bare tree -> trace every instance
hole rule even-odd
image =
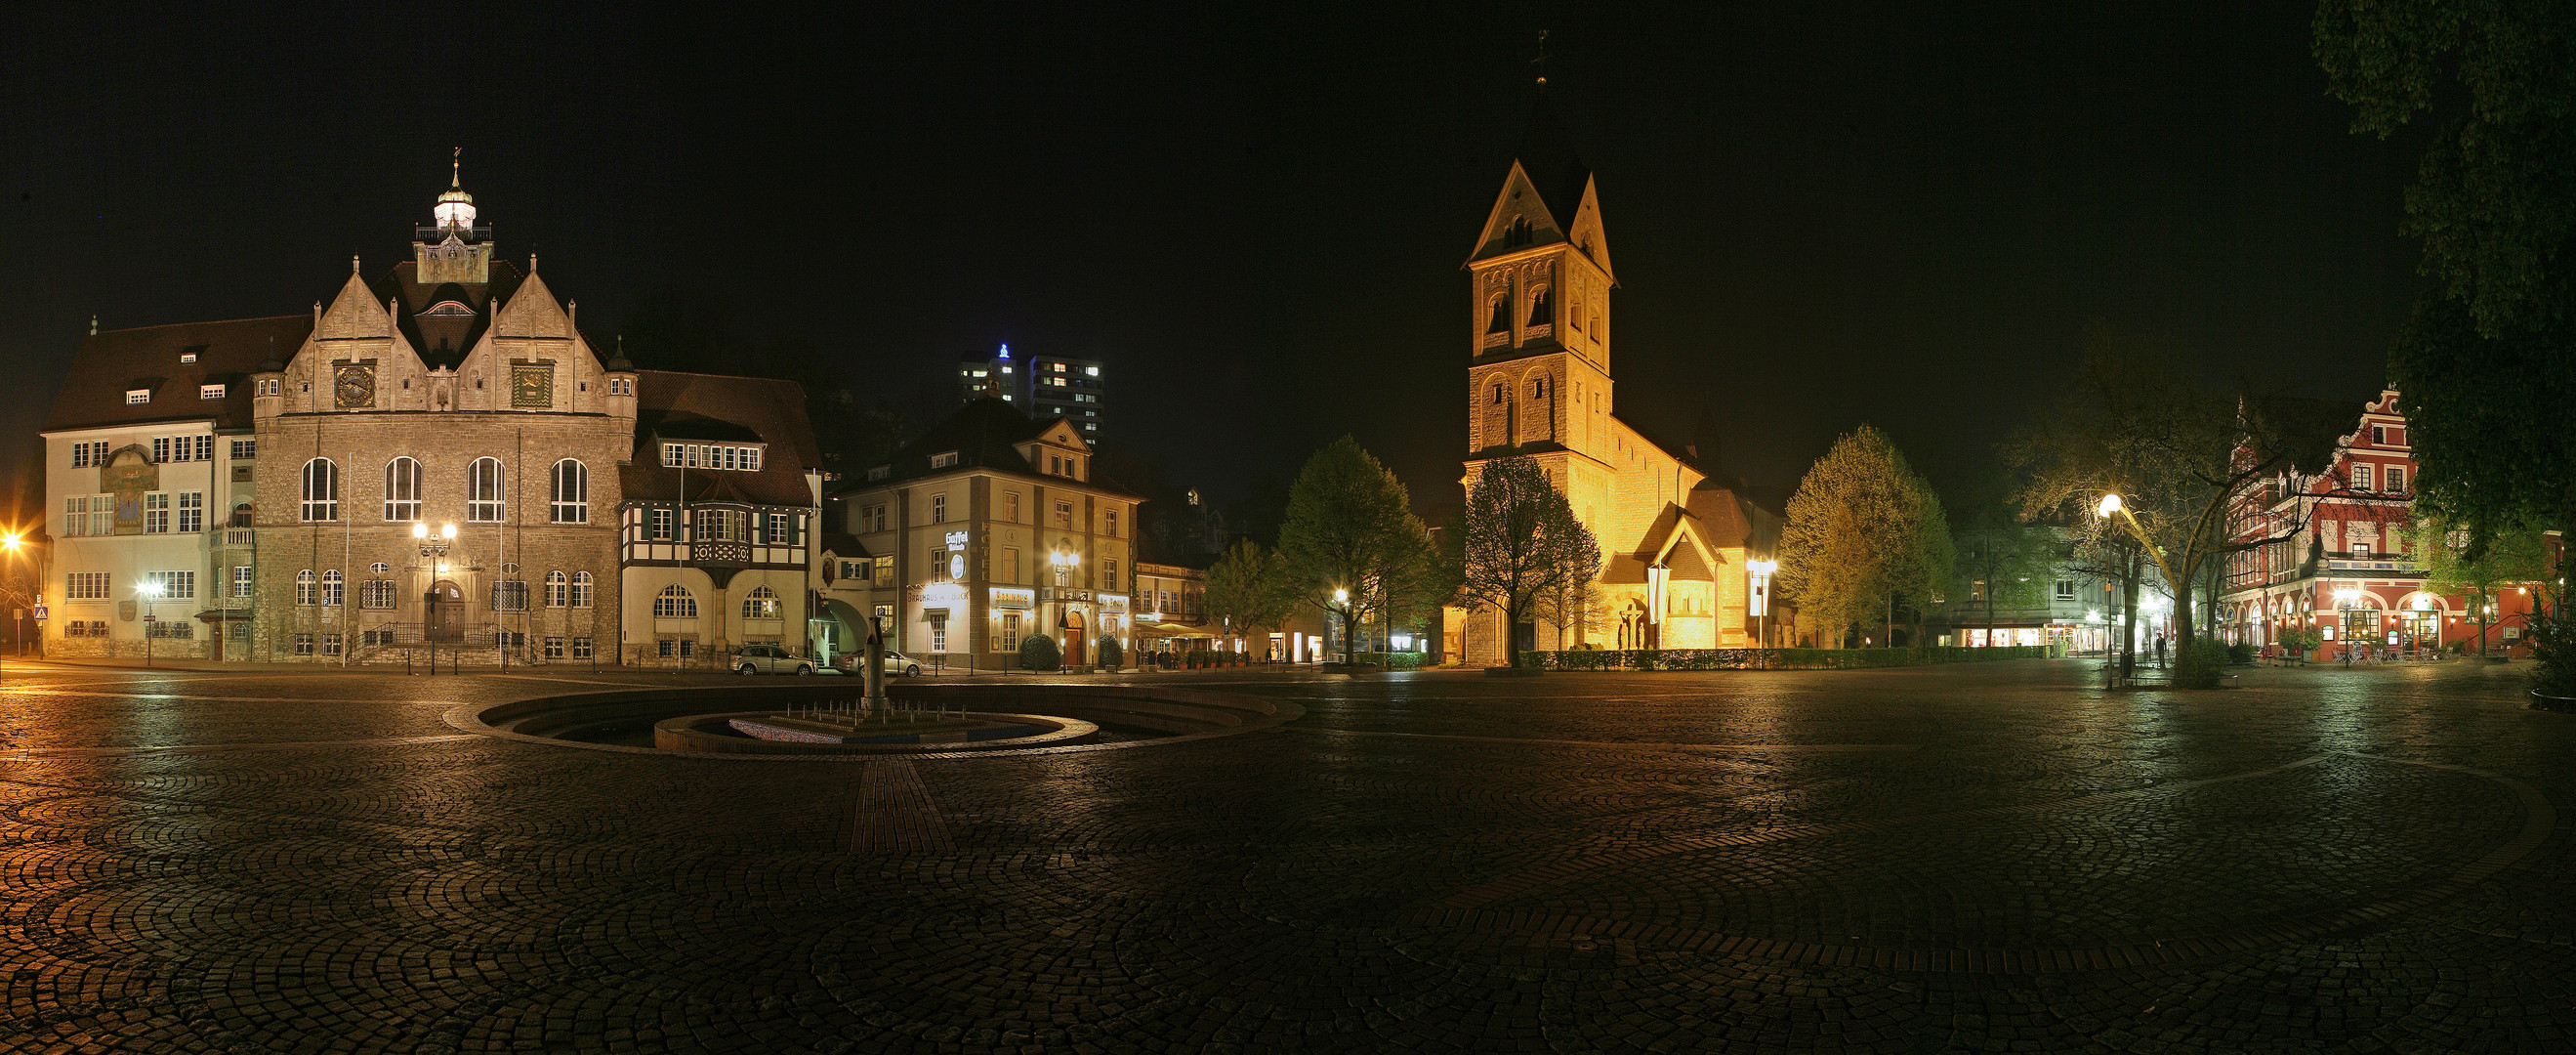
[[[1600,546],[1535,460],[1516,455],[1485,462],[1462,511],[1462,596],[1498,609],[1504,614],[1504,666],[1517,666],[1518,628],[1549,596],[1598,578],[1600,564]]]

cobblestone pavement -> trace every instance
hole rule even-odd
[[[1312,1051],[2576,1051],[2576,876],[2563,823],[2576,787],[2576,717],[2524,710],[2515,665],[2252,671],[2230,692],[2100,691],[2090,664],[2032,661],[1887,671],[1485,677],[1443,672],[1353,678],[1242,672],[1154,680],[1290,698],[1307,712],[1285,728],[1189,742],[1013,756],[836,762],[712,760],[522,743],[460,732],[440,717],[460,705],[655,682],[619,675],[174,674],[10,665],[0,695],[0,1051],[1269,1052]]]

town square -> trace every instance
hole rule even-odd
[[[2576,605],[2564,545],[2576,508],[2576,18],[2538,0],[2269,0],[2246,6],[1769,5],[1148,10],[999,4],[819,11],[30,12],[0,55],[23,131],[1,176],[17,250],[1,305],[0,1052],[2564,1052],[2576,1042]]]

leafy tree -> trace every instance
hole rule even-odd
[[[2550,575],[2549,556],[2543,532],[2528,526],[2508,528],[2477,544],[2471,528],[2447,524],[2434,518],[2419,521],[2415,539],[2416,555],[2428,572],[2424,588],[2467,594],[2480,629],[2479,648],[2482,654],[2488,650],[2497,597],[2507,587],[2544,582]]]
[[[1306,462],[1290,492],[1279,532],[1279,547],[1299,599],[1331,614],[1341,623],[1345,663],[1350,661],[1358,627],[1374,606],[1386,603],[1388,585],[1414,572],[1416,563],[1428,558],[1431,545],[1427,529],[1410,510],[1410,497],[1403,483],[1348,435],[1321,449]]]
[[[1265,551],[1257,541],[1248,538],[1237,541],[1208,571],[1206,581],[1206,600],[1210,614],[1219,618],[1230,629],[1247,637],[1282,625],[1296,602],[1284,558],[1275,551]]]
[[[1918,607],[1949,580],[1955,549],[1937,496],[1884,434],[1866,425],[1841,439],[1812,466],[1789,501],[1775,582],[1781,592],[1794,600],[1802,618],[1812,616],[1821,633],[1838,643],[1863,617],[1885,610],[1891,639],[1895,608],[1900,600]]]
[[[2173,597],[2181,644],[2197,639],[2194,600],[2211,567],[2236,555],[2295,538],[2306,529],[2319,499],[2345,494],[2340,480],[2321,493],[2297,486],[2275,493],[2267,488],[2295,470],[2318,471],[2329,466],[2336,439],[2352,427],[2350,406],[2258,394],[2234,396],[2202,389],[2175,370],[2176,355],[2136,339],[2096,332],[2077,371],[2072,392],[2003,447],[2004,460],[2026,477],[2018,497],[2027,518],[2065,524],[2096,571],[2123,584],[2125,597],[2138,598],[2145,567],[2155,568],[2159,586]],[[2123,657],[2135,655],[2136,619],[2130,618]],[[2120,495],[2118,512],[2101,514],[2105,495]]]
[[[2353,131],[2386,137],[2423,115],[2436,127],[2405,199],[2404,232],[2422,242],[2421,273],[2433,281],[2391,354],[2390,368],[2418,459],[2418,509],[2472,530],[2472,550],[2517,524],[2576,524],[2576,431],[2564,427],[2576,399],[2576,181],[2576,7],[2551,0],[2322,0],[2314,19],[2315,53],[2335,96],[2357,107]]]
[[[1527,456],[1516,455],[1485,461],[1461,511],[1461,595],[1503,612],[1505,666],[1517,666],[1518,627],[1555,597],[1562,617],[1563,594],[1581,590],[1598,577],[1601,563],[1600,545],[1538,463]]]
[[[1955,586],[1947,593],[1953,624],[1965,626],[1971,620],[1981,621],[1991,634],[2001,608],[2027,609],[2042,606],[2058,571],[2063,547],[2054,528],[2020,522],[2017,512],[1999,505],[1982,506],[1956,531],[1957,556]]]

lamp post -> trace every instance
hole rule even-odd
[[[2340,649],[2344,665],[2348,669],[2352,663],[2355,644],[2349,633],[2351,618],[2346,614],[2348,610],[2356,606],[2362,591],[2357,587],[2350,585],[2341,585],[2331,591],[2331,596],[2335,602],[2336,612],[2335,622],[2339,627],[2342,640]]]
[[[459,530],[453,523],[444,524],[434,536],[426,522],[415,522],[411,533],[418,544],[425,576],[443,570],[443,560]],[[422,591],[423,617],[423,638],[430,650],[430,674],[435,675],[435,642],[430,633],[432,618],[438,600],[434,576]],[[440,564],[430,564],[433,558],[440,559]]]
[[[157,623],[153,605],[162,594],[164,589],[163,584],[156,580],[148,580],[137,586],[137,594],[142,597],[145,610],[145,633],[147,648],[147,668],[153,667],[153,638]]]
[[[1054,577],[1057,587],[1069,586],[1073,576],[1080,563],[1080,553],[1058,548],[1050,553],[1049,560],[1054,569]],[[1061,658],[1067,666],[1080,665],[1080,656],[1065,656]],[[1062,622],[1062,607],[1066,602],[1059,598],[1057,602],[1059,609],[1059,622]]]
[[[1767,629],[1768,587],[1770,577],[1776,571],[1777,561],[1770,559],[1755,559],[1747,562],[1747,568],[1753,578],[1750,603],[1757,618],[1757,648],[1768,649]]]
[[[22,545],[22,535],[14,530],[0,535],[0,552],[14,559],[19,553]],[[24,651],[24,608],[17,608],[17,644],[23,657]],[[41,594],[36,599],[41,601]]]

